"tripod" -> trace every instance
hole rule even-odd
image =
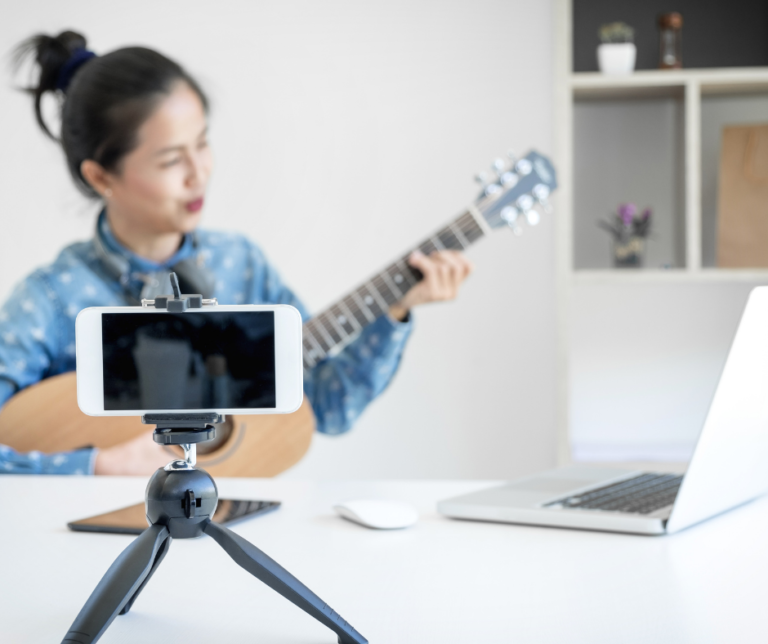
[[[181,446],[186,459],[173,461],[155,472],[146,489],[146,514],[150,526],[125,549],[110,567],[81,610],[61,644],[92,644],[99,639],[118,614],[127,613],[166,555],[173,539],[193,538],[206,534],[213,538],[238,565],[336,633],[340,644],[367,644],[367,640],[307,587],[263,552],[235,533],[211,521],[218,502],[217,487],[212,477],[203,470],[195,468],[196,443],[214,439],[215,424],[224,420],[216,413],[205,414],[145,415],[141,422],[157,425],[153,438],[158,443]]]

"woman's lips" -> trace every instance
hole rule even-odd
[[[188,212],[197,212],[201,210],[204,202],[204,197],[199,198],[194,200],[186,203],[185,206]]]

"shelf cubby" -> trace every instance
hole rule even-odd
[[[575,73],[566,78],[568,98],[566,125],[573,151],[568,176],[572,182],[572,203],[566,204],[572,248],[571,277],[581,282],[613,280],[642,281],[768,281],[768,269],[726,270],[716,266],[717,204],[720,139],[722,126],[741,123],[768,122],[768,67],[640,71],[624,76],[609,76],[598,73]],[[645,268],[634,270],[610,268],[610,238],[594,224],[621,201],[629,201],[654,208],[654,236],[649,240]],[[635,277],[631,273],[650,273],[647,277]],[[614,274],[602,276],[598,270]]]

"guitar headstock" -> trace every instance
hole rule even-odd
[[[533,226],[539,223],[542,211],[548,213],[552,211],[547,199],[557,186],[556,175],[554,168],[548,159],[534,151],[530,151],[524,158],[516,159],[510,152],[508,160],[496,159],[492,166],[494,175],[490,178],[482,173],[475,178],[484,186],[474,205],[492,229],[509,226],[517,236],[523,232],[523,223]]]

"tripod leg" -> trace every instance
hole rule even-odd
[[[170,537],[168,529],[161,525],[152,525],[131,543],[118,557],[100,581],[73,623],[61,644],[93,644],[98,640],[127,602],[132,599],[143,586],[144,579],[150,574],[157,559],[158,554]]]
[[[245,539],[224,527],[209,521],[203,530],[219,544],[236,563],[297,606],[335,632],[338,636],[339,644],[368,644],[367,640],[308,588],[281,566]]]
[[[169,550],[172,539],[170,535],[162,544],[156,554],[150,570],[139,587],[120,612],[120,616],[128,613],[136,599],[147,584]]]

